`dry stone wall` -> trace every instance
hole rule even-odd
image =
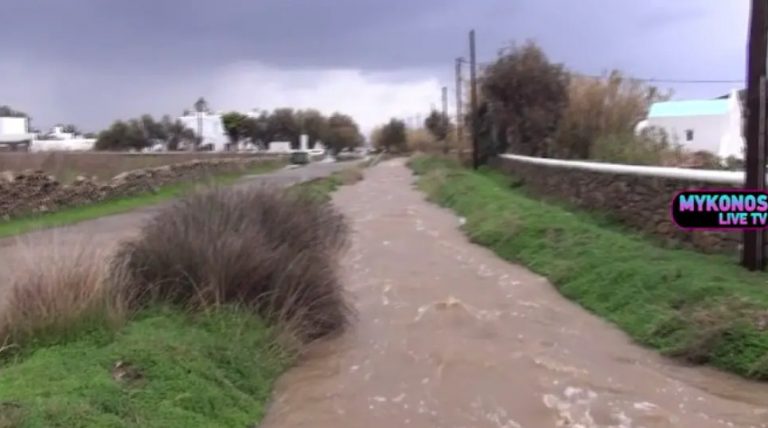
[[[20,172],[5,171],[0,174],[0,218],[7,219],[24,215],[56,211],[62,208],[84,205],[113,198],[128,196],[155,191],[159,186],[203,179],[212,175],[241,172],[265,162],[276,161],[278,157],[272,158],[258,157],[260,158],[240,158],[197,160],[156,167],[124,172],[105,182],[100,182],[96,179],[79,176],[72,184],[62,184],[53,177],[42,171],[28,170]]]
[[[668,178],[610,173],[533,164],[509,158],[498,158],[493,161],[493,166],[521,180],[530,193],[542,198],[565,203],[569,205],[604,214],[630,228],[658,238],[671,244],[681,244],[705,252],[732,252],[738,249],[741,239],[740,232],[714,232],[702,231],[690,232],[679,230],[670,217],[670,203],[676,193],[684,189],[725,188],[732,187],[727,185]]]

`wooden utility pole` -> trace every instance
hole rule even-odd
[[[473,168],[477,169],[479,165],[479,156],[478,149],[479,145],[478,140],[478,132],[479,128],[478,119],[477,92],[476,69],[475,33],[475,30],[471,30],[469,35],[470,43],[470,67],[471,101],[472,150]]]
[[[448,113],[448,87],[443,85],[442,90],[442,115],[441,119],[446,127],[447,128],[449,124]],[[446,133],[446,137],[444,143],[444,154],[448,154],[448,136]]]
[[[457,150],[462,150],[464,146],[463,141],[463,99],[462,101],[463,89],[462,64],[464,60],[463,58],[456,58],[456,84],[456,132]]]
[[[765,0],[752,0],[751,20],[748,47],[748,74],[747,79],[748,85],[747,104],[745,189],[764,191],[766,187],[766,81],[768,49],[768,6]],[[743,238],[742,264],[750,270],[763,270],[765,266],[765,233],[762,229],[753,231],[745,231]]]

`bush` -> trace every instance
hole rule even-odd
[[[679,165],[682,161],[684,154],[680,147],[669,143],[667,139],[658,135],[646,134],[638,136],[632,133],[625,133],[601,136],[596,139],[590,148],[591,154],[590,158],[596,160],[616,163],[646,165],[664,165],[668,166]]]
[[[379,128],[375,129],[372,133],[371,139],[375,148],[388,153],[401,153],[407,151],[407,135],[405,123],[401,120],[393,118],[386,124]]]
[[[124,263],[130,275],[130,286],[138,297],[138,304],[158,302],[194,308],[205,308],[226,304],[236,304],[255,309],[268,320],[295,335],[300,341],[307,341],[340,331],[347,325],[349,313],[337,275],[338,258],[347,241],[347,226],[342,217],[328,204],[297,192],[286,192],[279,189],[263,187],[243,189],[216,189],[192,195],[159,214],[145,225],[137,239],[122,244],[115,260],[118,266]]]

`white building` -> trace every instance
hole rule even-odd
[[[740,91],[734,90],[728,95],[717,99],[703,100],[669,101],[656,103],[651,106],[647,119],[638,125],[637,130],[639,132],[650,127],[663,129],[670,138],[670,142],[679,144],[689,151],[707,151],[724,158],[731,156],[738,158],[743,158],[743,149],[745,145],[742,127],[743,118]]]
[[[193,130],[196,135],[201,138],[200,148],[208,146],[213,151],[223,151],[227,149],[229,143],[229,139],[225,131],[221,113],[217,114],[205,112],[200,113],[196,112],[192,112],[178,118],[185,126]]]
[[[24,151],[28,150],[31,143],[35,136],[29,132],[28,125],[28,118],[24,117],[0,117],[0,150],[6,150],[15,151],[19,150]]]
[[[279,141],[274,141],[270,143],[267,152],[278,154],[287,154],[293,152],[291,142]]]
[[[30,150],[35,152],[50,151],[86,151],[93,150],[97,139],[87,138],[71,132],[65,132],[63,126],[55,126],[44,137],[44,139],[34,139],[31,143]]]

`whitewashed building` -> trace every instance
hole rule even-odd
[[[36,135],[29,132],[29,121],[27,117],[0,117],[0,150],[15,151],[27,151]]]
[[[230,141],[225,130],[221,114],[205,112],[191,112],[178,118],[184,125],[192,130],[201,139],[200,148],[208,147],[213,151],[222,151],[226,150]]]
[[[97,139],[83,137],[83,136],[70,132],[65,132],[63,126],[54,126],[50,132],[44,135],[43,139],[34,139],[31,143],[30,150],[34,152],[55,151],[86,151],[93,150]]]
[[[679,144],[689,151],[705,151],[710,152],[722,158],[733,157],[742,159],[745,143],[742,126],[743,121],[741,91],[735,90],[728,95],[715,99],[671,101],[654,103],[651,107],[647,119],[638,125],[637,129],[638,133],[650,127],[662,129],[670,137],[670,142]]]

